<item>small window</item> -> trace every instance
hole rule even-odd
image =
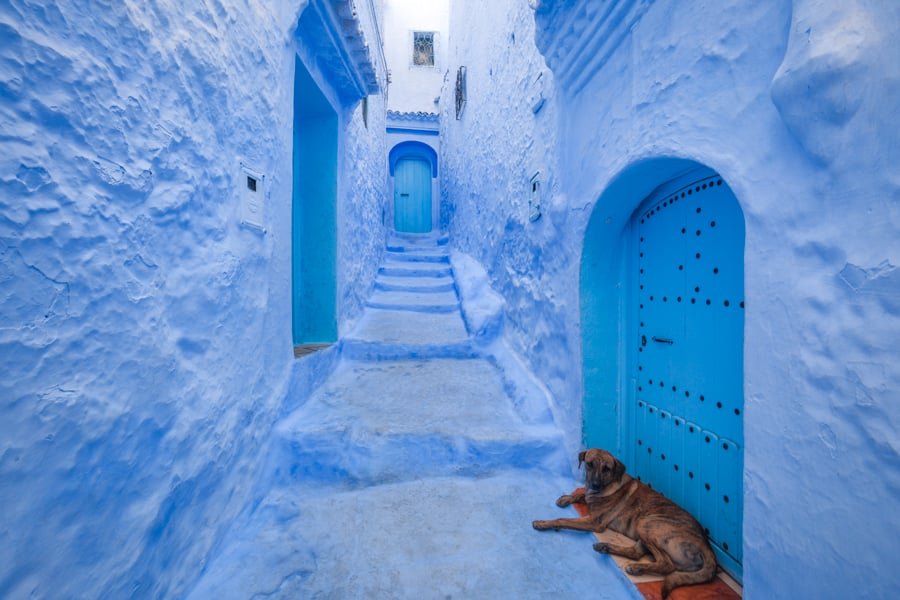
[[[434,32],[413,32],[413,64],[417,66],[428,66],[432,67],[435,65],[434,44]]]

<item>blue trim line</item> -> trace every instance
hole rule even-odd
[[[440,131],[434,130],[416,129],[412,128],[392,127],[387,127],[386,130],[387,133],[401,134],[411,134],[433,136],[438,136]]]

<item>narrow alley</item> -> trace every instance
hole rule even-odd
[[[900,592],[900,328],[900,99],[900,1],[840,0],[1,0],[0,22],[0,598],[13,600],[536,599],[676,600],[895,599]],[[585,501],[556,500],[585,485]]]
[[[523,385],[479,355],[462,319],[445,236],[407,234],[391,240],[368,306],[357,326],[341,341],[343,357],[330,377],[307,401],[276,424],[264,480],[265,495],[239,518],[189,597],[194,599],[299,598],[638,598],[610,557],[591,552],[592,535],[584,533],[537,535],[529,523],[538,516],[566,512],[554,506],[555,499],[572,488],[560,433],[548,416],[536,423],[519,410]]]

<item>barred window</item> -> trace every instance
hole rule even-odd
[[[434,32],[413,32],[413,64],[417,66],[435,66],[434,45]]]

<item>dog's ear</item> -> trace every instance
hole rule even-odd
[[[578,455],[579,464],[579,468],[581,468],[582,464],[583,464],[586,453],[586,451],[581,451]]]
[[[625,465],[620,461],[616,458],[613,470],[614,475],[616,480],[619,481],[624,476],[626,469]]]

